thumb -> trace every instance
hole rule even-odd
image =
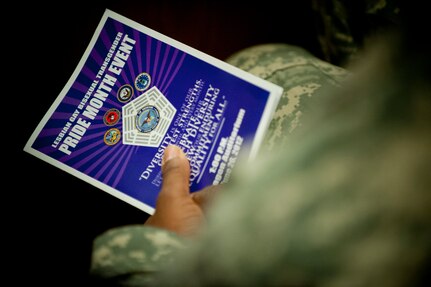
[[[176,197],[181,196],[189,196],[189,183],[190,169],[189,162],[184,152],[179,147],[174,145],[169,145],[165,150],[162,163],[162,171],[163,181],[162,188],[160,192],[161,195],[170,197],[172,196]]]
[[[189,162],[184,152],[178,146],[170,145],[165,150],[162,162],[162,168],[163,184],[157,199],[155,212],[152,216],[148,218],[145,224],[151,226],[162,228],[176,232],[181,235],[194,235],[200,227],[203,220],[203,212],[190,195],[189,185],[190,169]]]

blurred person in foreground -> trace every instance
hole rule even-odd
[[[127,286],[416,286],[429,286],[431,276],[427,274],[431,260],[431,65],[430,46],[425,38],[412,37],[426,30],[418,21],[423,15],[406,10],[402,26],[375,39],[370,48],[365,47],[357,62],[346,70],[317,59],[299,48],[280,44],[254,47],[230,57],[229,62],[283,86],[285,90],[260,155],[253,166],[237,166],[236,173],[220,191],[206,190],[190,194],[188,187],[189,167],[187,157],[178,147],[172,146],[166,149],[162,168],[164,181],[155,212],[144,225],[126,226],[110,230],[95,239],[91,274],[101,282]]]

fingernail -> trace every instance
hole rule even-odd
[[[166,164],[168,161],[172,159],[180,156],[182,151],[181,150],[178,146],[172,145],[171,145],[165,148],[164,155],[162,159],[162,165]]]

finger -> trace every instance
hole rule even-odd
[[[213,185],[205,188],[199,191],[192,193],[192,198],[195,202],[197,204],[202,208],[205,209],[207,205],[211,205],[211,203],[219,192],[219,191],[222,187],[222,185]]]
[[[161,195],[166,196],[189,196],[189,183],[190,169],[189,162],[184,152],[179,147],[174,145],[169,145],[165,150],[163,158],[162,169],[163,182],[161,191]]]

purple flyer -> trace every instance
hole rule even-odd
[[[190,188],[192,192],[209,185],[227,182],[237,161],[245,159],[252,160],[257,153],[282,92],[282,88],[250,74],[130,20],[110,10],[106,10],[83,56],[66,85],[38,125],[25,146],[25,151],[75,176],[148,213],[153,215],[156,199],[162,183],[161,161],[165,148],[171,144],[179,145],[185,152],[190,162]]]

